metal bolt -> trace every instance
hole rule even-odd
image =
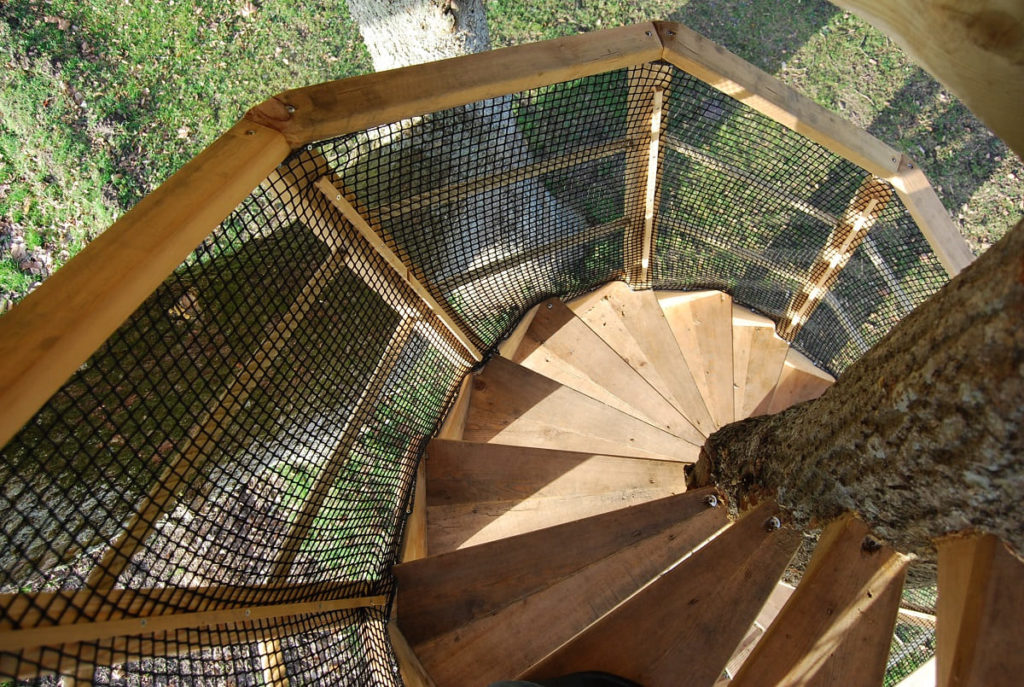
[[[898,161],[896,157],[892,157],[891,160],[893,163],[897,163],[897,161]]]
[[[546,306],[548,310],[553,309],[553,303],[548,303]]]
[[[908,165],[907,165],[909,169],[914,169],[914,164],[912,163],[908,163]]]
[[[674,36],[677,34],[673,31],[668,29],[667,34],[670,36]]]
[[[765,522],[765,528],[767,532],[773,532],[781,527],[781,522],[777,516],[773,516]]]
[[[645,35],[649,37],[652,36],[652,32],[651,31],[647,31],[646,30]]]
[[[339,201],[341,200],[341,195],[339,194],[337,194],[335,199]]]
[[[865,537],[862,543],[862,550],[868,553],[874,553],[878,551],[882,548],[882,543],[870,535]]]
[[[250,609],[246,609],[244,612],[244,614],[246,617],[250,617],[251,615],[251,611]]]
[[[140,626],[142,627],[146,627],[147,623],[147,619],[144,618],[140,620]]]
[[[297,110],[296,109],[293,105],[288,105],[287,104],[286,109],[288,113],[293,113]]]
[[[248,136],[252,136],[255,135],[255,131],[250,129],[251,130],[248,130],[244,133]]]
[[[706,497],[705,502],[709,508],[715,508],[720,504],[716,495],[713,494]]]

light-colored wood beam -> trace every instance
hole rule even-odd
[[[0,320],[0,446],[5,445],[28,420],[230,212],[284,159],[290,149],[279,132],[244,120],[233,127],[128,212]]]
[[[1024,671],[1024,591],[1024,563],[993,535],[954,535],[938,540],[937,662],[937,686],[942,687],[975,687],[1019,684]]]
[[[421,663],[396,623],[393,621],[388,623],[388,635],[395,653],[403,683],[408,687],[435,687],[435,684]]]
[[[1024,4],[1017,0],[903,0],[897,3],[886,0],[832,0],[835,5],[853,12],[895,40],[915,60],[952,91],[997,135],[1019,156],[1024,156],[1024,127],[1020,116],[1024,104]]]
[[[449,313],[448,309],[436,300],[431,292],[415,273],[413,266],[408,260],[404,260],[393,250],[385,242],[379,229],[371,225],[346,196],[342,189],[338,188],[329,178],[323,177],[315,183],[324,195],[345,217],[374,249],[382,256],[388,264],[444,324],[452,334],[470,353],[475,361],[483,360],[482,354],[462,325]]]
[[[208,627],[229,624],[277,619],[291,616],[369,607],[384,607],[388,601],[387,595],[330,600],[221,609],[210,611],[168,614],[122,619],[0,631],[0,652],[17,652],[29,648],[98,641],[115,637],[175,631],[179,629]]]
[[[258,642],[258,648],[260,656],[261,668],[264,684],[268,687],[288,687],[287,671],[280,640],[275,638]]]
[[[280,130],[293,149],[317,141],[424,114],[496,97],[658,60],[662,55],[662,45],[652,23],[637,25],[470,55],[337,81],[284,92],[254,108],[245,116],[253,121]]]
[[[822,107],[787,85],[683,25],[669,22],[655,22],[664,46],[664,59],[716,89],[862,167],[871,173],[885,179],[893,177],[899,170],[900,153],[854,125]]]
[[[869,231],[892,197],[892,186],[873,176],[864,180],[851,200],[842,218],[833,228],[823,247],[803,281],[802,288],[794,294],[778,327],[779,337],[792,342],[834,284],[856,250],[867,237]]]

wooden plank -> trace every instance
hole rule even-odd
[[[694,444],[703,444],[703,435],[691,424],[614,350],[567,307],[560,299],[553,298],[542,303],[518,349],[511,360],[585,394],[611,407],[633,416]]]
[[[732,298],[727,294],[717,291],[706,291],[686,293],[659,291],[657,297],[680,350],[714,423],[719,427],[734,421],[734,386],[732,324]]]
[[[304,601],[355,596],[362,582],[349,581],[322,585],[312,588],[308,586],[267,586],[235,587],[215,586],[96,590],[72,590],[49,592],[0,594],[0,606],[3,610],[3,618],[0,622],[0,632],[21,628],[42,628],[58,625],[143,617],[168,613],[178,613],[215,610],[225,608],[284,603],[300,599]]]
[[[392,621],[387,624],[388,634],[398,665],[403,684],[407,687],[435,687],[435,684],[425,669],[399,628],[396,622]]]
[[[662,44],[651,23],[637,25],[459,57],[441,61],[326,83],[281,93],[250,111],[246,118],[280,130],[293,149],[317,141],[473,102],[658,60],[662,58]]]
[[[427,528],[427,465],[425,460],[421,460],[416,472],[411,507],[404,529],[399,560],[404,562],[426,557],[428,553]]]
[[[622,153],[630,146],[626,139],[620,139],[528,164],[429,190],[408,198],[399,199],[385,205],[367,207],[367,215],[380,222],[396,218],[406,213],[449,203],[553,172]]]
[[[161,519],[177,502],[178,494],[216,452],[218,443],[231,427],[231,420],[247,403],[272,368],[273,363],[303,322],[322,292],[343,269],[346,257],[344,252],[333,252],[318,268],[301,290],[293,303],[262,342],[260,347],[236,374],[233,380],[206,409],[198,422],[189,429],[185,436],[189,438],[186,448],[161,461],[164,466],[159,477],[140,502],[122,531],[112,542],[86,580],[86,587],[90,589],[110,589]]]
[[[936,659],[933,655],[933,657],[920,666],[912,673],[894,686],[896,687],[935,687],[936,683]]]
[[[664,46],[664,59],[720,91],[792,130],[797,132],[881,178],[890,179],[896,175],[899,165],[900,153],[859,128],[822,107],[784,83],[682,25],[669,22],[655,22]]]
[[[626,198],[626,215],[631,219],[624,236],[624,270],[627,282],[637,288],[649,288],[649,277],[658,194],[659,171],[664,152],[660,145],[665,92],[671,82],[672,70],[670,66],[658,64],[632,68],[628,71],[627,118],[628,125],[627,138],[634,143],[626,156],[625,188]]]
[[[0,631],[0,652],[16,652],[28,648],[96,641],[121,636],[165,632],[186,628],[197,628],[227,624],[276,619],[298,615],[368,607],[384,607],[388,601],[387,596],[374,596],[331,600],[255,606],[244,608],[230,608],[208,611],[156,615],[144,617],[91,622],[77,622],[72,624],[20,629],[11,629]]]
[[[939,567],[937,615],[937,683],[940,687],[1018,684],[1024,672],[1024,640],[1020,631],[1024,624],[1024,564],[1007,546],[992,535],[969,534],[946,537],[937,542]]]
[[[785,527],[769,532],[764,523],[779,512],[773,503],[766,503],[753,510],[713,540],[655,580],[522,675],[523,679],[540,680],[585,670],[605,671],[650,687],[677,686],[683,674],[690,685],[710,685],[719,677],[728,659],[749,628],[799,544],[800,534]]]
[[[44,283],[0,319],[0,408],[0,446],[4,445],[195,248],[290,152],[282,136],[273,130],[244,121],[235,125],[135,206]]]
[[[631,416],[609,407],[585,395],[497,356],[474,379],[472,396],[463,437],[470,441],[581,451],[597,451],[613,455],[622,455],[685,462],[696,462],[700,448]]]
[[[473,357],[477,361],[482,360],[482,355],[461,323],[457,322],[448,309],[436,300],[428,288],[414,273],[414,266],[401,258],[386,244],[378,228],[373,227],[356,209],[340,189],[328,177],[322,177],[316,184],[323,194],[351,223],[368,243],[385,259],[387,263],[424,302],[429,308],[445,325],[452,334]]]
[[[494,613],[560,581],[589,565],[616,555],[624,549],[662,533],[682,522],[698,518],[691,526],[693,538],[708,536],[726,524],[725,508],[710,509],[705,501],[714,489],[700,489],[640,505],[460,550],[397,566],[399,622],[406,636],[414,646],[449,633],[481,617]]]
[[[881,0],[837,0],[835,4],[852,11],[890,36],[913,58],[954,93],[1019,156],[1024,157],[1024,129],[1020,125],[1020,108],[1024,98],[1024,62],[1020,59],[1024,46],[1024,6],[1017,1],[985,0],[964,0],[956,1],[916,0],[894,3]]]
[[[430,551],[436,554],[553,526],[684,492],[686,488],[685,464],[665,461],[492,444],[435,440],[427,447],[432,473],[427,492]]]
[[[771,319],[761,316],[734,304],[733,319],[735,402],[735,419],[742,419],[767,413],[790,346],[775,333],[775,324]]]
[[[801,284],[802,288],[794,293],[778,329],[779,336],[788,341],[793,341],[835,283],[855,251],[867,237],[869,231],[892,197],[892,186],[877,178],[869,176],[861,184],[848,205],[843,217],[837,222]]]
[[[474,684],[484,684],[521,673],[544,656],[551,648],[566,641],[625,599],[648,580],[681,558],[716,531],[724,520],[718,509],[708,509],[684,521],[677,521],[658,534],[640,540],[627,531],[618,533],[628,537],[626,546],[526,596],[505,596],[505,603],[499,610],[476,616],[472,621],[445,634],[415,645],[417,653],[439,686]],[[554,550],[537,548],[528,542],[533,566],[544,574]],[[490,562],[500,576],[503,558]],[[578,524],[584,526],[592,521],[586,519]]]
[[[786,359],[768,409],[767,413],[776,413],[798,403],[818,398],[835,382],[835,378],[814,366],[810,360],[791,347],[787,352]]]
[[[812,558],[797,589],[733,680],[734,687],[749,685],[811,686],[822,685],[878,686],[883,680],[904,579],[909,558],[871,540],[867,526],[851,514],[832,522],[823,533]]]
[[[413,331],[411,320],[406,319],[399,323],[359,397],[353,406],[331,454],[324,463],[281,543],[267,579],[276,580],[286,579],[299,552],[302,542],[308,535],[317,516],[335,484],[341,471],[348,461],[350,452],[364,426],[364,421],[380,401],[380,396],[385,384],[401,357],[402,352]]]
[[[974,256],[964,238],[952,221],[928,180],[918,165],[906,155],[901,155],[898,174],[890,180],[897,193],[948,274],[952,277],[956,275],[974,260]]]
[[[261,668],[264,685],[288,687],[287,671],[280,640],[275,638],[258,642],[258,648],[260,656]]]
[[[634,292],[623,282],[614,282],[603,288],[601,300],[587,302],[588,307],[570,306],[579,317],[644,378],[682,413],[685,418],[705,436],[716,428],[654,293],[650,291]]]
[[[32,679],[47,671],[66,674],[73,672],[87,674],[96,667],[135,661],[145,657],[165,657],[170,658],[193,655],[200,650],[218,647],[236,647],[240,645],[270,641],[288,636],[294,630],[288,626],[259,621],[246,622],[200,628],[188,628],[130,636],[121,636],[99,641],[61,646],[60,652],[44,647],[26,649],[19,654],[0,654],[0,675],[16,676],[20,679]],[[329,620],[317,626],[323,628],[344,627],[343,623]]]
[[[779,582],[772,591],[748,632],[728,661],[724,672],[730,679],[737,674],[741,666],[753,651],[756,645],[775,619],[792,594],[795,588],[785,582]]]
[[[447,439],[462,439],[466,419],[471,398],[473,382],[473,374],[466,374],[460,384],[458,393],[437,435],[438,438]]]
[[[528,310],[519,321],[511,332],[498,346],[498,354],[501,356],[511,360],[515,360],[515,353],[519,348],[527,332],[530,328],[538,310],[543,304],[537,304]]]

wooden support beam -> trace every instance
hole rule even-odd
[[[276,358],[290,340],[326,286],[340,273],[347,257],[344,252],[333,252],[320,266],[300,291],[296,299],[234,379],[207,409],[202,417],[186,434],[188,445],[164,461],[164,467],[159,477],[142,500],[122,532],[112,543],[87,579],[86,587],[90,589],[112,589],[119,576],[152,532],[162,515],[169,511],[177,501],[178,493],[199,471],[216,451],[216,446],[231,426],[231,419],[245,406],[252,394],[270,371]]]
[[[662,45],[652,23],[637,25],[470,55],[306,87],[281,93],[253,109],[245,116],[251,120],[280,130],[293,149],[317,141],[457,106],[658,60],[662,57]]]
[[[414,651],[395,622],[388,622],[388,635],[395,654],[402,680],[406,687],[436,687],[434,682],[420,662]]]
[[[867,237],[869,231],[889,201],[892,194],[892,186],[876,177],[869,177],[864,180],[851,200],[842,218],[833,228],[826,242],[803,281],[803,288],[794,294],[778,327],[779,336],[791,343],[834,284],[855,251]]]
[[[627,115],[629,128],[628,138],[636,143],[626,154],[626,216],[629,220],[624,237],[624,269],[627,281],[633,288],[650,288],[649,277],[658,195],[659,172],[664,152],[660,145],[664,105],[667,89],[671,82],[672,71],[671,66],[660,64],[632,68],[628,73]]]
[[[209,611],[227,608],[286,603],[299,599],[308,600],[339,598],[357,596],[364,582],[346,582],[316,585],[268,586],[239,587],[233,586],[166,587],[140,589],[74,590],[50,592],[0,594],[0,607],[4,620],[0,621],[0,632],[21,628],[41,628],[85,622],[99,622],[124,618],[134,618],[171,613]]]
[[[379,228],[372,226],[354,206],[344,192],[326,177],[322,177],[316,184],[325,197],[338,209],[372,247],[385,259],[387,263],[442,321],[452,334],[470,353],[476,361],[482,360],[482,354],[461,322],[456,321],[445,306],[438,302],[428,288],[414,272],[414,267],[408,259],[403,259],[386,244]]]
[[[31,648],[99,641],[115,637],[167,632],[189,628],[199,628],[264,620],[273,620],[291,616],[311,614],[366,607],[384,607],[388,601],[387,595],[318,601],[221,609],[209,611],[155,615],[143,617],[91,622],[80,622],[62,625],[0,631],[0,652],[16,652]]]
[[[427,507],[426,503],[427,489],[427,467],[426,460],[422,459],[418,467],[411,497],[411,507],[407,514],[401,547],[400,562],[406,562],[423,558],[428,555],[427,539]]]
[[[0,320],[0,446],[4,446],[81,365],[107,339],[224,218],[273,170],[290,151],[282,135],[273,130],[244,120],[235,125],[128,212]]]
[[[834,4],[855,13],[895,40],[919,63],[954,93],[1019,156],[1024,156],[1024,131],[1020,116],[1024,93],[1024,5],[1017,0],[905,0],[898,2],[883,0],[833,0]]]
[[[957,274],[974,260],[974,256],[963,237],[952,221],[948,213],[918,165],[905,155],[901,155],[898,174],[889,179],[903,203],[912,216],[934,252],[950,277]]]
[[[280,640],[276,638],[263,640],[258,643],[258,649],[260,654],[261,668],[264,684],[268,687],[288,687],[287,671]]]
[[[900,153],[854,125],[815,103],[794,89],[681,24],[666,22],[655,22],[664,46],[664,59],[716,89],[862,167],[869,172],[884,179],[891,179],[899,170]]]
[[[850,514],[831,523],[822,534],[811,561],[795,591],[732,681],[735,687],[762,685],[815,687],[839,684],[855,686],[874,687],[882,683],[907,565],[910,559],[870,538],[868,527]]]
[[[287,578],[304,540],[311,530],[317,515],[330,494],[344,465],[348,462],[350,452],[362,429],[367,418],[380,401],[380,395],[387,380],[401,357],[402,352],[413,331],[413,320],[402,320],[396,328],[382,355],[359,397],[353,406],[332,452],[319,472],[287,534],[281,541],[279,552],[268,575],[268,580],[283,580]]]
[[[390,220],[405,213],[459,200],[530,179],[555,171],[575,166],[621,153],[637,144],[633,141],[620,139],[529,164],[459,182],[423,192],[411,197],[397,200],[386,205],[367,208],[367,214],[378,221]]]
[[[937,663],[937,686],[942,687],[975,687],[1019,684],[1024,671],[1024,591],[1024,563],[993,535],[952,535],[938,541]]]

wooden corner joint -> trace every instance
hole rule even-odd
[[[293,150],[301,147],[292,131],[297,126],[294,117],[295,107],[286,103],[282,98],[283,94],[278,94],[267,99],[250,109],[244,114],[242,119],[274,130],[282,134]]]

